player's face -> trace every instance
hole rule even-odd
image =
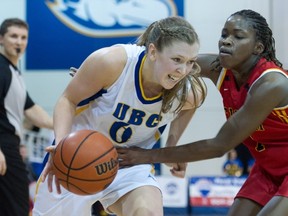
[[[190,45],[184,42],[177,41],[170,46],[164,48],[161,52],[157,54],[157,59],[155,63],[155,75],[157,80],[162,87],[166,89],[171,89],[181,80],[191,72],[197,58],[199,50],[199,44],[197,43]]]
[[[248,24],[247,20],[241,16],[235,15],[237,16],[231,16],[226,22],[222,31],[221,36],[219,42],[219,52],[220,62],[222,66],[229,69],[233,69],[237,70],[237,68],[242,66],[248,63],[253,60],[253,53],[256,45],[255,38],[255,31]]]
[[[3,47],[3,54],[9,59],[14,58],[18,58],[19,54],[23,53],[25,50],[27,46],[28,38],[28,31],[26,28],[15,26],[10,26],[9,28],[8,26],[8,31],[2,36],[0,36],[0,43]]]

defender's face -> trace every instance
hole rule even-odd
[[[235,69],[240,66],[251,58],[253,54],[256,44],[256,39],[255,32],[249,24],[247,20],[241,16],[237,15],[229,17],[222,30],[221,36],[219,40],[219,55],[221,66],[230,69]]]

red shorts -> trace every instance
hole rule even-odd
[[[255,164],[252,169],[250,174],[238,193],[235,198],[246,198],[254,201],[263,206],[274,196],[280,196],[287,197],[288,199],[288,176],[285,176],[281,178],[276,179],[275,177],[270,176],[265,172],[256,164]]]

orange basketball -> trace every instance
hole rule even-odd
[[[118,165],[117,152],[110,140],[101,133],[93,130],[80,130],[70,134],[59,142],[54,153],[53,162],[55,173],[61,185],[69,191],[79,195],[90,195],[102,191],[110,185],[116,176],[119,167]]]

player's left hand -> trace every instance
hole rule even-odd
[[[53,190],[53,185],[52,187],[53,178],[56,187],[57,193],[60,194],[61,192],[60,184],[57,177],[56,177],[54,173],[53,158],[56,147],[54,146],[49,146],[45,149],[46,151],[46,152],[50,153],[49,156],[49,158],[45,166],[41,175],[42,181],[43,182],[47,179],[48,188],[49,192],[52,192]]]
[[[186,173],[187,163],[166,163],[167,166],[171,167],[170,171],[173,176],[177,177],[184,178]]]

